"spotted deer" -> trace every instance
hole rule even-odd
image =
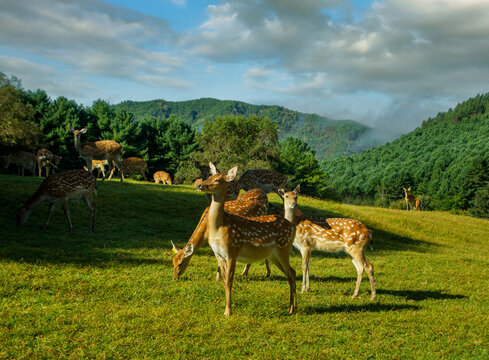
[[[38,150],[37,154],[38,176],[41,177],[42,175],[42,168],[45,168],[46,177],[49,177],[50,168],[53,168],[53,174],[55,170],[59,170],[58,167],[60,161],[62,157],[55,155],[49,150],[43,148],[43,149]]]
[[[158,171],[154,173],[153,178],[155,182],[157,184],[161,182],[162,184],[167,185],[172,185],[171,177],[170,174],[164,171]]]
[[[284,188],[287,186],[288,180],[286,176],[275,171],[269,170],[257,169],[259,170],[247,170],[240,178],[238,182],[240,189],[244,189],[246,191],[250,189],[257,188],[261,189],[267,193],[274,192],[278,194],[278,188]]]
[[[36,170],[35,172],[36,166],[36,156],[29,152],[23,151],[19,151],[2,157],[4,160],[5,168],[7,168],[12,164],[16,165],[19,175],[25,176],[24,170],[27,169],[35,176]]]
[[[101,177],[100,176],[101,173],[102,175],[102,177],[105,178],[105,166],[108,165],[108,161],[106,160],[92,160],[92,170],[95,169],[97,169],[97,178]],[[111,179],[113,174],[111,173],[108,178],[109,180]]]
[[[411,189],[411,187],[407,188],[403,187],[405,194],[406,210],[412,209],[414,208],[415,198],[413,194],[409,192]]]
[[[415,206],[415,210],[417,211],[421,211],[421,199],[417,198],[419,199],[416,199]]]
[[[239,195],[241,189],[237,180],[236,179],[228,183],[228,185],[226,197],[226,201],[236,200]],[[194,182],[194,186],[198,187],[201,181],[205,180],[211,175],[211,171],[209,165],[202,165],[197,161],[194,162],[195,167],[199,169],[201,173],[201,179],[196,179]],[[211,198],[209,194],[206,194],[206,197],[209,203],[211,202]],[[213,163],[217,167],[217,161]],[[253,189],[250,188],[244,191]]]
[[[289,256],[295,234],[295,226],[284,218],[275,215],[247,218],[225,212],[224,207],[228,184],[237,176],[237,166],[230,169],[226,175],[220,174],[212,163],[209,163],[212,175],[198,186],[200,190],[211,195],[212,200],[208,210],[209,243],[218,261],[223,277],[225,289],[225,316],[231,316],[231,292],[235,269],[236,261],[248,263],[269,259],[287,276],[290,290],[290,298],[289,313],[293,313],[297,307],[296,294],[295,272],[290,265]]]
[[[365,258],[365,249],[372,241],[371,232],[367,227],[357,220],[344,218],[337,218],[319,219],[304,217],[297,217],[295,212],[300,185],[295,190],[287,193],[283,189],[279,189],[279,193],[284,200],[285,218],[296,225],[296,232],[293,245],[301,252],[302,258],[303,281],[302,286],[302,292],[306,292],[310,290],[309,275],[309,268],[311,253],[312,250],[331,252],[344,251],[351,256],[354,265],[357,271],[357,279],[355,288],[352,298],[358,296],[363,274],[366,271],[370,281],[371,295],[371,300],[376,299],[376,293],[374,281],[374,274],[373,265]]]
[[[89,231],[93,231],[95,218],[96,206],[93,200],[93,194],[96,188],[96,179],[92,174],[83,169],[76,169],[52,175],[46,178],[37,190],[20,208],[17,213],[17,226],[23,226],[33,209],[42,202],[46,202],[50,205],[47,219],[43,228],[47,229],[52,214],[57,203],[61,203],[67,220],[70,233],[73,229],[67,200],[83,198],[89,208],[91,216]]]
[[[195,230],[184,248],[180,249],[172,242],[173,247],[172,251],[176,254],[173,261],[174,268],[173,273],[173,279],[177,280],[184,272],[188,265],[191,258],[202,245],[208,242],[209,235],[208,218],[209,207],[207,207],[203,213]],[[233,214],[245,217],[253,217],[266,215],[267,209],[268,199],[265,193],[259,189],[254,189],[242,194],[238,200],[228,201],[224,202],[224,211]],[[251,264],[247,264],[242,272],[241,276],[247,275]],[[267,269],[266,276],[270,277],[270,269],[267,259],[265,263]],[[215,278],[219,281],[219,267]]]
[[[147,179],[146,175],[147,169],[147,163],[141,158],[134,157],[130,157],[125,159],[122,161],[121,169],[122,173],[121,175],[124,180],[125,176],[126,175],[130,175],[134,173],[141,174],[145,182]]]
[[[107,160],[110,172],[109,180],[112,176],[116,168],[120,170],[120,161],[122,154],[122,148],[120,144],[111,140],[103,140],[86,143],[81,143],[81,135],[86,133],[87,129],[76,130],[70,127],[70,131],[74,134],[75,147],[81,158],[85,160],[87,169],[91,174],[92,170],[92,160]],[[122,173],[120,171],[119,173],[121,183],[123,180]],[[107,179],[106,174],[103,179],[103,180]]]

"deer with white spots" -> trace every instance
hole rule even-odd
[[[226,201],[236,200],[238,197],[241,189],[237,180],[235,179],[228,183],[227,191],[226,196]],[[194,181],[194,186],[198,187],[201,182],[206,180],[211,174],[210,167],[206,165],[202,165],[197,161],[195,161],[194,166],[200,170],[201,174],[201,178]],[[205,194],[207,199],[210,205],[211,200],[211,196],[209,194]],[[217,167],[217,161],[213,163]],[[245,190],[246,191],[253,189],[254,188],[250,188]],[[216,167],[217,171],[220,171],[217,169]]]
[[[403,189],[405,193],[406,210],[412,209],[414,208],[415,198],[413,194],[409,192],[411,189],[411,187],[407,188],[407,190],[404,186]]]
[[[96,206],[93,200],[93,194],[96,188],[96,179],[92,174],[82,168],[52,175],[46,178],[35,193],[21,207],[17,213],[17,226],[23,226],[33,209],[42,202],[47,202],[49,206],[48,216],[45,224],[44,229],[48,227],[51,216],[57,203],[61,203],[67,220],[70,232],[73,230],[68,204],[68,200],[82,198],[89,208],[91,216],[89,231],[93,230],[95,218]]]
[[[365,258],[365,248],[372,242],[371,233],[366,226],[357,220],[344,218],[338,218],[318,219],[306,217],[297,217],[295,211],[297,204],[298,193],[300,188],[298,185],[295,190],[290,192],[286,192],[282,189],[278,190],[284,201],[285,218],[297,226],[296,233],[293,246],[301,252],[303,275],[302,292],[306,292],[310,290],[309,277],[309,268],[311,253],[312,250],[316,250],[330,252],[344,251],[351,256],[354,265],[357,271],[357,279],[355,289],[352,297],[358,296],[363,274],[366,271],[370,281],[371,295],[371,300],[376,299],[376,293],[374,281],[374,274],[373,265]]]
[[[184,248],[180,249],[172,242],[173,247],[172,251],[176,254],[173,260],[174,269],[173,270],[173,279],[176,280],[183,274],[195,252],[203,245],[208,242],[209,235],[208,218],[209,207],[207,207],[203,213],[197,226]],[[259,189],[254,189],[242,194],[238,200],[228,201],[224,202],[224,210],[225,212],[246,217],[254,217],[266,215],[267,209],[268,199],[265,193]],[[247,275],[251,264],[247,264],[242,272],[241,276]],[[270,277],[270,269],[267,259],[265,263],[267,270],[266,276]],[[219,267],[215,278],[219,281]]]
[[[278,188],[284,188],[287,186],[288,180],[286,176],[277,172],[270,170],[256,169],[258,170],[247,170],[240,178],[238,182],[240,189],[244,189],[246,191],[255,188],[261,189],[267,193],[274,192],[278,194]]]
[[[85,160],[87,169],[91,174],[92,170],[92,160],[107,160],[110,171],[109,179],[111,178],[116,168],[120,170],[120,159],[122,155],[122,148],[120,144],[111,140],[104,140],[86,143],[81,143],[81,135],[87,132],[86,127],[80,130],[76,130],[70,127],[70,131],[74,134],[75,147],[81,158]],[[123,179],[122,172],[119,171],[120,180],[122,183]],[[103,181],[107,178],[105,174]]]
[[[224,206],[228,183],[236,177],[237,167],[230,169],[226,175],[218,173],[214,165],[209,163],[212,175],[199,185],[199,190],[212,195],[212,199],[208,214],[209,237],[208,241],[217,259],[222,272],[225,288],[225,294],[226,302],[224,316],[231,316],[231,292],[235,269],[236,261],[248,263],[269,259],[287,276],[290,290],[290,298],[289,313],[293,313],[297,307],[296,296],[295,272],[290,266],[289,257],[295,234],[295,226],[284,218],[275,215],[247,218],[224,212]]]

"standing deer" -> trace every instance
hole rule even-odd
[[[162,184],[166,185],[172,185],[171,177],[170,174],[164,171],[158,171],[154,173],[153,178],[155,182],[157,184],[161,182]]]
[[[121,145],[114,141],[110,140],[103,140],[86,143],[81,143],[81,135],[87,132],[86,127],[80,130],[76,130],[70,127],[70,131],[74,134],[75,147],[81,158],[85,160],[87,169],[91,174],[92,170],[92,160],[107,160],[110,171],[109,179],[111,179],[115,168],[120,169],[120,164],[119,164],[122,153],[122,149]],[[123,182],[123,177],[121,171],[119,171],[120,181]],[[107,177],[105,175],[103,179],[104,181]]]
[[[208,241],[218,261],[224,279],[226,302],[224,316],[231,316],[231,293],[236,261],[248,263],[269,259],[287,276],[290,290],[290,298],[289,313],[293,313],[297,307],[296,296],[295,272],[291,267],[289,261],[290,252],[295,234],[295,226],[285,219],[275,215],[247,218],[224,212],[224,205],[228,184],[236,177],[237,167],[230,169],[226,175],[220,174],[212,163],[209,163],[212,175],[199,185],[199,190],[212,195],[212,199],[208,214],[209,237]]]
[[[371,233],[361,222],[353,219],[339,218],[318,219],[296,216],[297,195],[301,186],[297,186],[295,190],[290,192],[286,192],[282,189],[278,190],[284,201],[285,218],[297,226],[293,245],[301,252],[302,258],[303,281],[302,286],[302,292],[306,292],[310,290],[309,275],[309,268],[311,251],[315,250],[331,252],[344,251],[351,256],[354,265],[357,271],[357,279],[355,289],[352,297],[358,296],[364,270],[366,270],[370,281],[371,295],[371,300],[376,299],[376,293],[374,281],[374,272],[372,264],[365,258],[365,247],[372,242]]]
[[[23,226],[33,209],[42,202],[48,202],[49,206],[49,213],[45,224],[43,228],[47,229],[52,214],[57,203],[61,203],[67,220],[70,232],[73,230],[68,203],[68,199],[77,199],[82,198],[90,209],[91,217],[89,231],[93,231],[95,218],[96,206],[93,200],[93,194],[96,188],[96,179],[92,174],[83,169],[77,169],[55,174],[46,178],[35,193],[22,205],[17,214],[17,226]]]
[[[18,170],[19,175],[25,176],[24,170],[27,169],[35,176],[36,170],[35,172],[36,166],[36,156],[29,152],[19,151],[2,157],[5,163],[5,168],[8,168],[12,163],[16,165]]]
[[[209,207],[207,207],[201,217],[198,224],[186,245],[183,249],[179,249],[172,241],[173,251],[176,254],[173,261],[174,268],[173,273],[173,279],[178,279],[184,272],[188,265],[193,254],[204,244],[208,241],[209,236],[208,217]],[[253,189],[240,196],[240,200],[226,201],[224,204],[224,211],[233,214],[245,217],[253,217],[266,215],[267,209],[268,199],[265,193],[259,189]],[[251,264],[247,264],[242,272],[241,276],[247,275]],[[267,259],[265,263],[267,270],[266,276],[270,277],[270,268]],[[215,278],[219,281],[219,267]]]
[[[239,188],[246,191],[250,189],[257,188],[261,189],[267,193],[274,192],[278,194],[278,188],[284,188],[287,186],[288,180],[286,176],[277,172],[270,170],[264,170],[260,169],[258,170],[249,170],[244,173],[240,178],[238,182],[239,184]]]
[[[55,155],[50,151],[46,149],[41,149],[37,151],[37,155],[38,173],[40,178],[42,174],[42,167],[45,167],[46,177],[50,176],[49,175],[49,171],[51,167],[53,168],[53,172],[54,174],[54,170],[59,170],[57,166],[58,166],[60,161],[62,157]]]
[[[406,210],[413,209],[415,201],[415,198],[413,194],[408,192],[411,190],[411,187],[407,188],[403,187],[405,194]]]
[[[417,198],[419,199],[416,199],[415,208],[416,211],[420,211],[421,209],[421,199]]]
[[[122,173],[121,175],[123,179],[126,175],[132,175],[130,174],[136,173],[141,174],[145,182],[147,179],[146,175],[147,169],[147,163],[141,158],[134,157],[130,157],[128,158],[123,160],[122,163],[121,167]]]

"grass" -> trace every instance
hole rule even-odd
[[[61,207],[56,208],[49,230],[41,230],[47,214],[47,204],[35,209],[24,227],[15,227],[15,211],[20,201],[29,197],[41,182],[38,178],[0,175],[0,351],[0,358],[31,359],[73,358],[114,359],[198,359],[205,358],[296,359],[319,358],[357,359],[489,359],[489,299],[489,221],[439,212],[410,212],[361,206],[347,205],[301,197],[299,207],[310,215],[358,218],[374,231],[374,252],[368,251],[367,256],[375,268],[378,301],[370,302],[368,281],[365,275],[359,299],[350,299],[356,276],[355,268],[346,256],[314,253],[311,263],[311,293],[298,293],[298,313],[288,316],[288,285],[285,277],[272,266],[272,277],[267,280],[263,264],[253,265],[247,278],[236,277],[233,289],[233,316],[224,318],[224,292],[222,283],[215,280],[216,261],[209,246],[201,248],[180,281],[172,281],[172,255],[170,240],[182,246],[191,234],[206,204],[203,195],[186,186],[166,186],[130,181],[121,184],[117,181],[99,182],[95,231],[88,233],[89,213],[84,203],[77,201],[70,202],[74,232],[69,234]],[[302,277],[300,255],[295,250],[291,256],[292,266],[296,269],[299,289]],[[268,195],[272,202],[279,203],[277,195]]]

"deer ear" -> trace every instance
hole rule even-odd
[[[228,171],[227,177],[227,181],[230,182],[230,181],[234,180],[237,174],[238,167],[236,166],[232,168]]]
[[[171,241],[172,245],[172,250],[176,255],[180,249],[172,242],[174,241]]]
[[[80,130],[82,134],[83,133],[86,133],[88,131],[86,130],[88,129],[84,128]]]
[[[298,185],[297,186],[294,190],[294,193],[297,195],[299,193],[300,189],[300,184]]]
[[[209,162],[209,165],[211,172],[212,175],[216,175],[220,173],[219,172],[216,168],[214,164],[211,162]]]
[[[410,186],[407,190],[407,191],[411,191],[411,187]]]
[[[192,256],[192,255],[194,251],[194,245],[191,243],[187,245],[184,249],[184,256],[185,258],[191,256]]]
[[[284,197],[285,193],[285,190],[281,188],[282,189],[278,189],[278,192],[280,196]]]
[[[73,127],[70,126],[69,131],[73,133],[74,133],[75,129],[74,131]]]

